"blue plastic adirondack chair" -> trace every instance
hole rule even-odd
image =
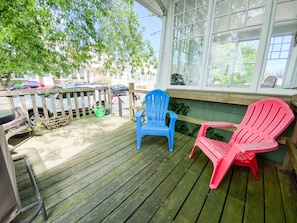
[[[175,112],[168,110],[168,106],[170,97],[167,93],[161,90],[157,89],[150,92],[145,96],[146,108],[145,110],[141,110],[137,112],[135,116],[137,124],[137,128],[136,132],[137,138],[137,149],[140,149],[142,136],[146,135],[165,136],[168,138],[169,151],[172,152],[173,150],[174,139],[175,123],[178,118]],[[168,113],[170,120],[169,126],[166,125],[166,117]],[[142,118],[145,117],[146,123],[142,123]]]

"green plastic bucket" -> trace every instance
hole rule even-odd
[[[94,109],[93,110],[96,118],[100,118],[105,116],[105,108],[101,107],[97,107]]]

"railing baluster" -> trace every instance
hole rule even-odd
[[[78,87],[66,89],[58,89],[36,90],[19,90],[3,92],[0,92],[0,97],[9,97],[9,102],[12,108],[18,106],[22,107],[23,112],[29,117],[29,110],[31,114],[33,112],[35,117],[39,117],[39,112],[42,111],[44,115],[44,118],[48,118],[51,116],[64,115],[69,113],[70,120],[73,120],[73,112],[75,111],[77,118],[84,117],[88,114],[92,114],[92,110],[96,105],[96,100],[101,106],[103,99],[105,108],[109,110],[110,114],[112,111],[112,98],[110,88],[109,86],[100,86],[96,87]],[[17,104],[14,104],[14,97],[19,97],[18,102]],[[37,93],[40,96],[37,101],[36,97]],[[84,108],[81,115],[80,112],[81,108]],[[58,97],[54,95],[58,93]],[[80,99],[78,94],[82,97]]]

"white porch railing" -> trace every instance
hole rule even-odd
[[[82,117],[86,117],[87,115],[92,114],[92,108],[102,105],[112,113],[112,99],[110,87],[106,86],[96,86],[92,87],[80,87],[61,89],[37,90],[24,90],[6,91],[0,92],[0,101],[2,97],[8,97],[10,105],[13,108],[20,106],[25,114],[29,117],[30,114],[34,114],[35,117],[39,117],[41,113],[44,115],[44,118],[48,118],[51,116],[55,116],[68,114],[70,119],[73,120],[74,117],[78,119]],[[41,120],[36,120],[37,124],[41,122]]]

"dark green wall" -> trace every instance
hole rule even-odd
[[[171,99],[178,103],[184,103],[185,105],[191,107],[187,115],[187,116],[201,119],[211,121],[224,121],[236,123],[240,123],[242,119],[246,112],[247,106],[221,103],[204,101],[189,100],[183,99]],[[286,153],[286,149],[284,145],[280,145],[279,149],[275,151],[267,153],[261,154],[259,155],[267,159],[272,160],[278,163],[282,163]],[[285,131],[281,135],[287,136],[291,136],[293,132],[296,121],[296,117],[295,119]],[[232,133],[225,131],[219,130],[215,130],[215,132],[224,136],[228,141],[230,138]],[[191,124],[193,123],[188,123],[187,125],[191,132],[197,125]],[[197,132],[194,135],[196,138]]]

